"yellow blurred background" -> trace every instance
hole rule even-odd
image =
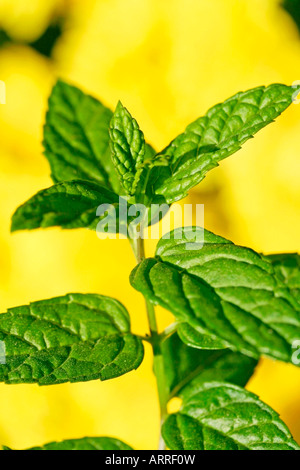
[[[7,105],[0,105],[1,142],[0,147],[0,311],[32,301],[73,292],[95,292],[116,297],[127,306],[132,316],[133,331],[143,334],[147,331],[142,297],[129,286],[128,276],[135,263],[127,240],[99,240],[94,233],[83,230],[65,231],[57,229],[10,235],[10,218],[15,208],[39,190],[51,185],[48,163],[42,155],[42,127],[49,93],[57,77],[67,79],[91,93],[113,108],[119,98],[137,119],[147,138],[157,149],[161,149],[191,121],[205,112],[209,107],[239,91],[260,85],[278,82],[289,84],[300,78],[300,37],[294,21],[281,7],[278,0],[32,0],[0,0],[0,30],[11,40],[0,43],[0,78],[7,86]],[[245,145],[243,150],[225,161],[191,192],[188,202],[205,204],[205,225],[207,229],[262,252],[300,251],[300,149],[299,128],[300,106],[293,105],[283,116]],[[0,443],[15,448],[24,448],[60,439],[107,435],[125,440],[137,449],[155,449],[157,444],[159,421],[155,383],[151,370],[151,352],[147,347],[145,362],[137,371],[109,382],[95,382],[40,388],[34,385],[0,385]],[[278,411],[300,443],[300,369],[264,359],[247,387]],[[31,46],[50,26],[62,18],[62,33],[55,43],[51,57],[47,57]],[[159,321],[161,328],[171,321],[171,315],[159,310]],[[148,241],[147,254],[152,255],[156,244]]]

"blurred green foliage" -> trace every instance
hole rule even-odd
[[[63,30],[63,24],[64,20],[61,19],[50,25],[48,27],[39,38],[32,42],[25,43],[41,54],[47,57],[51,57],[53,49],[57,41],[62,34]],[[10,43],[19,43],[19,42],[10,37],[8,33],[2,29],[0,29],[0,47],[4,46]]]
[[[284,0],[282,6],[283,4],[283,8],[291,15],[298,27],[300,33],[300,0]]]

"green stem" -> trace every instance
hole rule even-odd
[[[146,300],[146,308],[150,332],[150,336],[149,341],[152,346],[154,359],[153,370],[156,378],[159,401],[161,425],[167,416],[167,405],[169,398],[168,387],[166,381],[161,343],[161,337],[158,332],[157,324],[154,306]],[[145,258],[144,240],[140,237],[129,239],[138,264]],[[159,446],[159,450],[165,450],[165,444],[161,435],[160,437]]]

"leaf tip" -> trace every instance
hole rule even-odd
[[[10,232],[13,233],[20,230],[22,229],[18,226],[18,221],[16,216],[17,210],[16,210],[11,219]]]
[[[125,109],[124,105],[122,103],[120,99],[117,103],[116,110],[115,108],[115,113],[117,113]]]

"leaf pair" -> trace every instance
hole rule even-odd
[[[218,162],[240,149],[241,145],[261,129],[272,121],[291,104],[296,88],[278,84],[267,87],[260,87],[240,93],[210,109],[207,114],[188,126],[185,132],[177,137],[165,150],[156,155],[152,147],[145,143],[145,138],[136,121],[124,107],[119,103],[114,114],[100,102],[76,88],[60,81],[55,86],[50,98],[44,133],[45,154],[50,164],[54,186],[38,193],[15,212],[12,222],[12,230],[32,229],[40,227],[59,226],[66,228],[86,227],[96,230],[97,207],[102,204],[114,205],[118,212],[119,208],[117,199],[120,195],[130,200],[131,204],[142,203],[148,207],[152,204],[165,203],[170,204],[186,196],[189,190],[200,182],[209,170],[217,166]]]

